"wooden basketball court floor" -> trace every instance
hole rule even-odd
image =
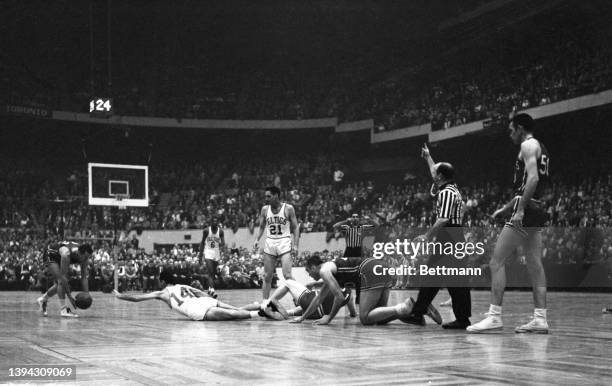
[[[70,364],[76,366],[77,378],[72,383],[92,385],[131,384],[159,385],[164,384],[312,385],[325,384],[354,385],[466,385],[487,384],[612,385],[612,315],[601,315],[601,308],[612,301],[612,294],[549,293],[549,316],[551,331],[549,335],[517,335],[512,331],[517,324],[527,321],[532,310],[531,294],[527,292],[510,292],[505,296],[504,332],[479,335],[444,330],[429,320],[426,327],[412,326],[396,321],[386,326],[364,327],[342,310],[331,326],[314,326],[308,322],[298,325],[259,319],[227,322],[194,322],[183,318],[158,301],[131,303],[117,300],[111,294],[95,293],[93,307],[81,312],[81,318],[68,320],[59,318],[57,299],[49,302],[50,317],[44,318],[38,314],[35,299],[39,294],[32,292],[0,292],[0,383],[16,382],[8,376],[8,367],[30,364]],[[260,298],[260,290],[220,291],[220,299],[235,305],[243,305]],[[480,320],[488,305],[488,292],[473,291],[473,321]],[[393,291],[390,299],[393,304],[410,296],[416,296],[416,291]],[[445,320],[452,320],[452,311],[448,308],[439,308]],[[434,304],[447,299],[447,291],[441,291]]]

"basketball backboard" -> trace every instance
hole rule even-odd
[[[112,164],[100,163],[88,163],[88,185],[89,205],[115,206],[128,207],[147,207],[149,204],[148,187],[148,166],[138,165]]]

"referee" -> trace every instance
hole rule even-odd
[[[443,162],[435,164],[426,145],[423,146],[422,157],[426,159],[435,184],[438,188],[436,207],[436,222],[424,235],[417,237],[422,242],[426,242],[435,236],[438,243],[444,244],[448,242],[452,243],[465,242],[462,229],[463,209],[463,203],[461,195],[454,181],[454,167],[449,163]],[[414,324],[425,325],[423,314],[431,316],[440,325],[442,321],[440,315],[431,303],[442,286],[446,286],[452,299],[453,312],[457,320],[442,325],[447,329],[466,329],[470,324],[469,318],[471,314],[471,303],[470,290],[465,281],[454,277],[445,277],[440,280],[433,280],[424,283],[428,286],[420,288],[417,300],[408,321]],[[428,262],[429,267],[443,266],[450,267],[465,267],[465,260],[442,254],[431,256]]]
[[[339,222],[333,225],[334,231],[340,229],[345,237],[346,246],[343,258],[362,257],[363,235],[365,229],[373,228],[378,223],[366,216],[362,219],[366,222],[361,222],[358,214],[354,213],[348,219]],[[357,285],[356,292],[356,298],[354,303],[352,299],[347,304],[351,317],[356,316],[356,312],[355,303],[359,305],[360,295],[360,287]]]
[[[373,228],[376,224],[373,220],[370,220],[367,216],[363,219],[370,222],[362,223],[361,222],[358,214],[352,214],[352,216],[345,220],[332,225],[334,230],[340,229],[343,233],[345,237],[346,245],[344,257],[362,257],[363,234],[365,229]]]

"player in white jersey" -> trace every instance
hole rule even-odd
[[[288,204],[280,202],[280,188],[273,186],[266,188],[265,193],[266,204],[261,208],[259,219],[259,231],[254,244],[256,250],[259,246],[259,241],[266,230],[266,237],[263,250],[264,268],[263,298],[267,300],[270,294],[272,279],[274,275],[277,259],[280,258],[281,262],[283,275],[285,280],[292,279],[292,251],[297,253],[299,240],[299,228],[296,217],[294,208]],[[293,241],[290,235],[293,233]]]
[[[223,247],[225,243],[223,230],[219,227],[217,218],[213,217],[211,221],[211,226],[204,229],[203,234],[202,241],[200,245],[200,260],[206,264],[207,272],[206,278],[208,282],[209,291],[214,291],[214,281],[216,276],[220,281],[221,279],[218,270],[218,265],[221,258],[221,247]]]
[[[162,290],[140,295],[134,295],[122,294],[116,291],[112,291],[116,298],[127,301],[136,302],[151,300],[160,300],[164,302],[174,311],[194,321],[220,321],[259,318],[260,316],[259,306],[254,306],[249,309],[257,309],[251,311],[223,303],[212,297],[208,293],[186,285],[173,285],[171,284]],[[173,284],[173,279],[169,274],[165,277],[159,277],[162,280]],[[263,310],[269,314],[270,310]]]

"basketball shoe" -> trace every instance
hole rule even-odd
[[[483,333],[498,330],[503,330],[503,323],[500,315],[494,315],[487,312],[487,317],[481,321],[466,328],[466,331],[472,333]]]
[[[39,304],[40,310],[40,311],[44,317],[48,316],[47,307],[47,300],[43,297],[45,296],[42,296],[37,299],[37,303]]]
[[[71,311],[70,308],[66,307],[63,307],[60,313],[61,318],[62,317],[73,318],[78,318],[79,316]]]
[[[602,313],[607,314],[612,314],[612,306],[605,308],[602,309]]]
[[[548,334],[549,327],[546,319],[542,318],[536,318],[534,317],[531,321],[523,325],[519,326],[515,328],[515,333],[529,333],[544,334]]]

